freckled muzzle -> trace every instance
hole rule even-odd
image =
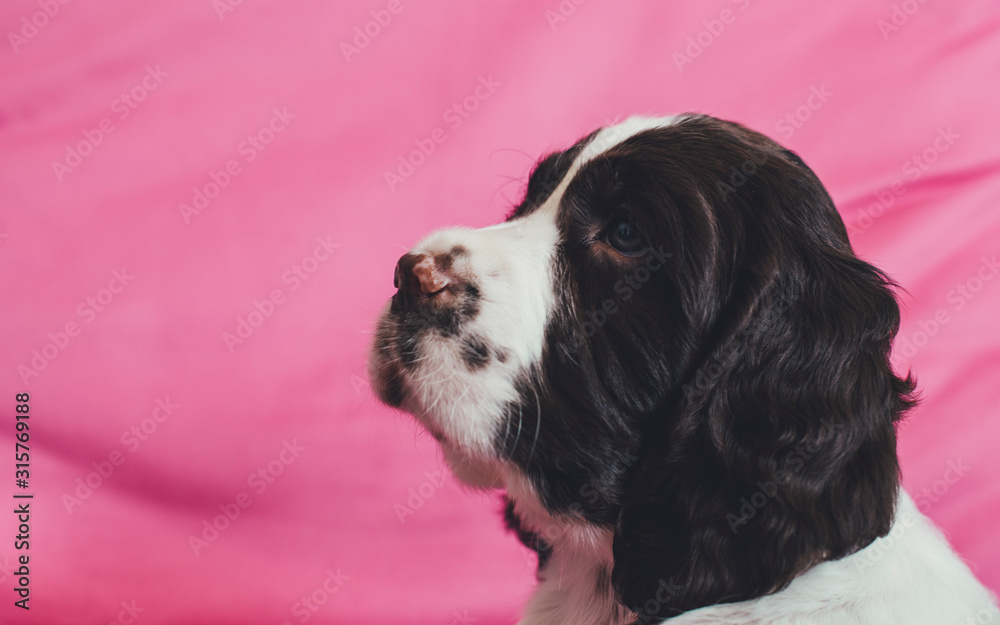
[[[455,259],[468,253],[458,245],[444,253],[406,253],[399,259],[394,270],[393,285],[397,289],[377,326],[373,356],[370,369],[375,389],[384,403],[400,408],[405,400],[406,389],[405,378],[415,372],[419,365],[428,355],[428,337],[450,338],[458,336],[464,326],[478,315],[481,297],[478,286],[455,271]]]
[[[393,272],[394,292],[377,325],[370,369],[373,388],[384,403],[411,413],[440,443],[450,465],[463,482],[475,485],[494,484],[503,431],[517,431],[504,425],[525,389],[518,383],[533,364],[540,362],[544,341],[544,330],[552,297],[550,265],[558,237],[553,211],[538,211],[531,217],[479,229],[449,228],[432,232],[397,260]]]
[[[406,254],[400,258],[395,268],[394,283],[397,291],[392,300],[389,311],[400,328],[400,354],[404,362],[412,362],[417,355],[415,343],[424,333],[433,331],[445,336],[454,336],[458,334],[463,324],[474,318],[479,312],[480,293],[477,286],[454,271],[454,251],[444,254]]]

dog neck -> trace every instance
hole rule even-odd
[[[534,549],[539,555],[538,586],[518,625],[624,625],[636,617],[618,601],[611,579],[613,564],[612,544],[613,530],[599,528],[568,516],[556,516],[545,510],[528,480],[521,475],[508,475],[507,485],[508,505],[508,523],[526,545]]]

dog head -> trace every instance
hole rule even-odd
[[[656,119],[636,118],[596,132],[539,162],[530,177],[524,199],[502,224],[476,230],[453,228],[432,233],[399,260],[395,273],[396,293],[379,320],[370,367],[374,387],[383,402],[411,413],[438,439],[457,477],[474,486],[506,488],[513,514],[532,532],[553,523],[566,530],[536,538],[547,549],[571,540],[607,541],[608,574],[617,601],[641,616],[667,616],[705,605],[746,599],[777,591],[805,569],[863,547],[890,529],[899,477],[895,448],[895,423],[912,403],[913,381],[895,376],[887,359],[900,318],[889,278],[853,254],[841,219],[819,180],[797,155],[745,127],[702,115]]]

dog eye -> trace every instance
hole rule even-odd
[[[611,226],[606,232],[604,239],[606,243],[618,252],[625,256],[634,257],[641,255],[646,249],[646,243],[637,226],[626,219],[616,219],[611,222]]]

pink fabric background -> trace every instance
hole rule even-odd
[[[434,443],[405,418],[377,405],[364,379],[366,351],[377,310],[391,294],[393,263],[407,247],[433,228],[458,224],[481,226],[500,220],[516,198],[533,160],[629,113],[704,112],[743,122],[795,148],[825,181],[851,230],[855,249],[906,287],[898,364],[916,371],[925,400],[900,431],[905,483],[990,588],[1000,589],[999,459],[1000,279],[990,261],[1000,253],[1000,6],[993,0],[806,3],[723,0],[708,3],[548,2],[463,3],[358,1],[73,2],[6,0],[0,12],[0,224],[0,438],[1,498],[13,502],[14,393],[31,394],[31,611],[14,609],[16,523],[9,502],[0,508],[0,623],[129,623],[123,603],[143,609],[136,623],[238,624],[321,623],[512,623],[533,586],[533,560],[501,527],[496,496],[467,493],[445,474]],[[188,541],[241,495],[250,505],[196,556]],[[248,338],[230,351],[224,339],[276,289],[279,301]],[[187,224],[179,209],[232,162],[228,184]],[[434,138],[434,151],[391,188],[384,175]],[[92,472],[113,472],[70,512],[65,501]],[[388,22],[348,60],[343,49],[376,17]],[[86,157],[59,177],[52,166],[82,141]],[[313,613],[295,604],[313,593],[328,600]],[[246,481],[269,463],[276,475],[271,483]],[[285,442],[306,448],[296,456],[281,453]],[[242,143],[260,132],[262,151]],[[338,245],[330,254],[318,246],[317,237]],[[119,98],[134,91],[133,109]],[[124,269],[128,284],[112,281]]]

